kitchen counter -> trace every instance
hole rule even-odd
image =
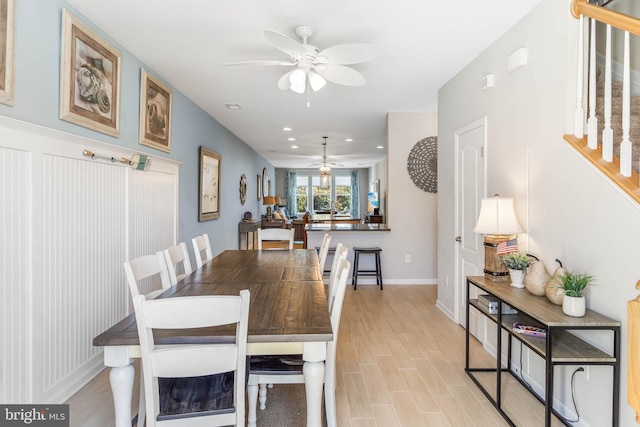
[[[358,232],[369,231],[378,232],[383,231],[387,232],[391,229],[385,224],[365,224],[361,223],[355,224],[347,223],[343,224],[337,223],[310,223],[305,226],[306,232],[324,232],[322,233],[330,232]]]
[[[311,223],[359,223],[361,222],[360,218],[355,218],[348,215],[344,215],[334,214],[333,216],[329,214],[314,214],[311,218]]]
[[[335,247],[337,243],[341,243],[348,248],[348,260],[353,263],[353,247],[379,247],[383,250],[381,258],[383,281],[391,278],[387,276],[393,270],[391,267],[392,263],[398,264],[403,261],[404,255],[397,253],[391,240],[391,230],[387,224],[341,223],[310,223],[305,226],[307,237],[307,248],[319,247],[326,232],[333,236],[329,247]],[[374,268],[374,256],[365,256],[360,259],[359,266],[365,270]],[[376,285],[376,279],[363,278],[358,280],[358,285]],[[332,256],[327,260],[329,267],[332,260]]]

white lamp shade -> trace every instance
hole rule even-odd
[[[514,199],[510,198],[497,197],[482,199],[481,204],[480,211],[477,223],[473,231],[477,233],[499,235],[509,235],[519,233],[523,231],[516,217],[514,205]]]
[[[326,80],[323,77],[316,73],[312,71],[311,70],[308,74],[309,82],[311,87],[314,91],[318,91],[319,90],[326,84]]]
[[[306,75],[305,71],[300,67],[290,74],[289,79],[291,85],[290,87],[292,91],[302,94],[305,91]]]

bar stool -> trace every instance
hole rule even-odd
[[[354,288],[354,290],[357,289],[357,276],[375,276],[377,285],[379,285],[381,290],[383,290],[382,274],[381,270],[380,253],[383,250],[379,247],[353,247],[354,255],[354,261],[353,266],[352,281]],[[373,254],[375,257],[375,270],[363,270],[359,269],[359,258],[360,254]]]
[[[325,262],[325,267],[323,272],[323,276],[326,275],[330,274],[331,270],[331,263],[327,262]],[[327,254],[327,258],[328,258],[330,254],[331,256],[335,255],[335,252],[336,248],[331,246],[328,250]],[[315,247],[316,250],[319,254],[320,248],[320,247]]]

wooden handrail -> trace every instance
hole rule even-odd
[[[605,8],[588,3],[587,0],[573,0],[571,8],[571,13],[575,18],[579,18],[581,15],[586,17],[593,18],[600,22],[607,24],[619,29],[624,30],[636,35],[640,36],[640,21],[638,18]]]
[[[607,162],[602,159],[602,148],[600,144],[595,150],[589,148],[584,138],[580,139],[572,135],[565,135],[564,139],[604,174],[616,184],[636,202],[640,204],[640,177],[634,169],[631,177],[625,177],[620,174],[620,162],[618,157],[614,156],[612,162]]]

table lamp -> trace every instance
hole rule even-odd
[[[275,204],[276,203],[275,198],[274,196],[264,196],[263,199],[263,205],[267,205],[267,211],[266,215],[267,221],[272,221],[273,218],[271,205]]]
[[[495,282],[510,282],[508,269],[501,261],[498,257],[497,249],[501,243],[507,248],[506,251],[517,251],[517,236],[512,236],[523,231],[516,217],[513,198],[502,198],[497,194],[492,198],[488,198],[482,199],[478,220],[473,232],[484,234],[485,263],[484,272],[486,278]]]

